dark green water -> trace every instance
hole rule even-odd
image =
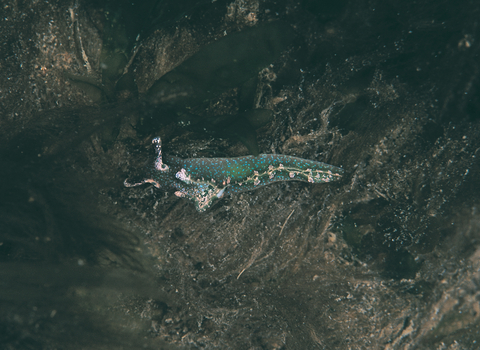
[[[479,341],[480,219],[479,209],[480,93],[479,6],[474,1],[401,3],[393,1],[214,1],[94,1],[3,2],[0,23],[0,320],[0,349],[427,349],[448,348],[477,349]],[[324,184],[282,182],[222,198],[204,213],[198,213],[188,200],[176,197],[172,188],[144,185],[130,189],[123,186],[125,178],[143,178],[155,159],[150,139],[161,135],[164,153],[184,158],[233,157],[262,153],[285,154],[340,166],[346,171],[341,181]]]

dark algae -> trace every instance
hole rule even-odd
[[[221,123],[214,121],[207,117],[199,123],[212,128],[222,135],[240,139],[254,156],[259,154],[254,125],[254,121],[261,119],[263,111],[252,109],[253,103],[252,82],[256,82],[259,72],[275,62],[280,56],[293,42],[295,35],[292,28],[286,23],[279,21],[274,21],[256,25],[231,34],[217,40],[205,46],[178,66],[158,79],[148,90],[145,99],[147,103],[173,109],[180,116],[190,113],[191,108],[201,105],[207,106],[210,101],[235,88],[240,90],[240,113],[229,116],[224,116],[225,121]]]
[[[147,93],[147,98],[150,103],[159,104],[172,104],[179,108],[187,108],[213,98],[225,91],[245,84],[251,79],[256,77],[259,72],[278,59],[280,55],[293,42],[294,36],[293,30],[285,23],[278,21],[260,24],[226,36],[206,46],[155,82]]]

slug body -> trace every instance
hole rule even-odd
[[[209,208],[214,202],[226,194],[237,193],[251,190],[279,181],[301,181],[313,183],[331,182],[341,178],[344,169],[320,162],[285,155],[269,154],[261,154],[257,156],[247,156],[232,158],[202,158],[184,159],[176,157],[162,157],[161,146],[161,140],[158,136],[152,140],[156,150],[157,157],[151,170],[151,178],[145,179],[138,183],[131,184],[125,180],[124,185],[129,188],[146,183],[153,183],[159,189],[162,185],[176,188],[175,196],[189,198],[194,203],[197,210],[202,212]]]

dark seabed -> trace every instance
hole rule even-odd
[[[299,0],[173,1],[58,0],[54,1],[1,1],[0,26],[0,349],[31,349],[286,349],[476,349],[480,348],[480,40],[480,6],[478,1]],[[185,158],[237,157],[260,153],[290,155],[344,168],[342,179],[328,183],[281,181],[244,192],[225,195],[204,212],[198,212],[192,202],[173,193],[186,185],[172,175],[160,189],[148,183],[129,189],[123,183],[152,176],[154,154],[152,138],[161,136],[163,154]]]

